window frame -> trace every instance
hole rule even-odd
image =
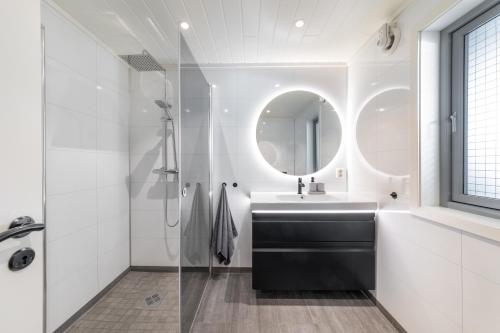
[[[466,126],[466,107],[467,103],[465,91],[467,87],[467,73],[466,69],[467,59],[466,36],[471,31],[500,15],[500,1],[486,1],[453,23],[441,32],[440,65],[440,172],[440,204],[446,207],[463,210],[496,218],[500,218],[500,199],[475,196],[465,194],[464,178],[466,178],[464,166],[467,141],[465,140]],[[452,123],[449,117],[455,114],[456,131],[452,132]]]

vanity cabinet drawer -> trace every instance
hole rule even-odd
[[[373,248],[351,248],[347,249],[253,249],[252,266],[253,275],[252,282],[253,288],[259,290],[285,290],[289,291],[300,290],[371,290],[375,288],[375,252]]]
[[[374,214],[298,214],[257,214],[253,214],[252,234],[254,247],[262,247],[268,246],[273,243],[306,242],[312,243],[317,242],[374,242],[375,236],[375,227]]]
[[[375,288],[375,213],[343,213],[253,212],[252,217],[253,246],[252,255],[252,283],[254,289],[263,290],[370,290]]]

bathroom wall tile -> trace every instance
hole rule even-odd
[[[49,294],[47,306],[47,331],[53,332],[77,311],[97,294],[99,290],[98,281],[97,262],[93,262],[81,269],[76,271],[71,271],[69,277],[63,281],[54,285],[48,286]]]
[[[165,83],[167,90],[167,102],[172,105],[172,114],[176,128],[176,140],[179,145],[179,129],[177,109],[178,101],[177,78],[178,70],[167,70],[167,82],[161,73],[131,71],[131,82],[130,147],[131,155],[130,159],[131,171],[131,227],[132,245],[131,249],[133,265],[144,266],[150,265],[159,266],[177,266],[179,258],[179,227],[173,228],[165,228],[164,221],[164,200],[166,188],[168,191],[168,216],[169,222],[174,223],[178,218],[178,184],[175,176],[169,175],[166,179],[162,176],[151,172],[155,169],[163,166],[162,144],[163,133],[161,119],[163,112],[153,101],[165,99]],[[171,123],[169,127],[167,143],[169,148],[167,159],[169,168],[173,168],[172,134]],[[183,125],[197,125],[195,111],[193,106],[193,113],[188,115]],[[183,164],[183,170],[189,170],[187,166]]]
[[[419,332],[440,333],[442,332],[455,333],[463,331],[461,325],[454,322],[437,310],[434,305],[423,300],[417,292],[408,287],[404,280],[399,280],[394,273],[394,272],[381,265],[377,265],[377,288],[376,295],[377,299],[398,321],[408,332]]]
[[[209,166],[209,154],[187,154],[182,153],[182,176],[184,180],[188,181],[193,184],[195,184],[198,182],[203,182],[207,180],[209,176],[209,172],[208,168],[199,166]]]
[[[99,188],[97,190],[97,196],[98,218],[99,222],[109,220],[121,215],[129,210],[129,205],[128,184],[121,184],[116,186],[110,186]],[[128,224],[124,222],[124,227]]]
[[[104,49],[88,34],[60,14],[48,3],[42,1],[42,22],[46,28],[47,74],[47,113],[46,124],[47,146],[47,210],[46,214],[47,232],[47,315],[48,331],[53,332],[129,266],[129,192],[128,123],[129,119],[128,68],[110,52]]]
[[[129,157],[128,153],[117,153],[97,152],[97,188],[108,186],[119,185],[127,185],[129,181]]]
[[[156,182],[135,182],[131,183],[131,206],[132,210],[162,210],[164,206],[165,189],[166,185],[165,181],[160,181]],[[178,188],[176,182],[168,182],[168,207],[176,207]]]
[[[52,286],[58,284],[70,277],[72,272],[80,270],[91,264],[96,262],[98,255],[98,238],[97,225],[93,224],[89,226],[67,235],[51,241],[47,242],[47,270],[51,273],[47,275],[47,285]]]
[[[178,266],[179,262],[179,258],[180,240],[173,238],[146,238],[132,237],[132,266]]]
[[[157,154],[134,154],[130,155],[130,176],[132,182],[155,182],[161,179],[162,175],[157,174],[152,172],[155,169],[160,169],[163,165],[163,159],[159,150]]]
[[[460,233],[445,229],[432,236],[431,240],[421,241],[432,234],[432,230],[441,227],[429,228],[423,221],[417,220],[408,214],[386,214],[378,217],[377,248],[377,265],[382,266],[391,271],[400,281],[404,281],[407,287],[419,294],[422,301],[431,304],[447,318],[458,325],[461,321],[462,308],[461,293],[460,261],[454,262],[450,261],[433,250],[451,250],[444,255],[455,259],[460,258]],[[391,218],[401,226],[395,227],[389,221],[386,225],[386,220]],[[408,230],[402,234],[395,230]],[[449,243],[445,245],[436,245],[440,243]],[[415,231],[414,235],[410,231]]]
[[[182,132],[180,141],[182,146],[182,154],[206,154],[208,151],[209,143],[207,139],[208,137],[208,127],[201,127],[203,128],[195,127],[182,127]]]
[[[98,245],[99,254],[109,252],[118,245],[128,241],[129,239],[128,216],[128,211],[126,210],[122,212],[105,218],[99,218],[98,229],[99,244]],[[128,253],[124,253],[115,259],[119,260],[122,255],[128,258]]]
[[[75,232],[83,228],[97,223],[97,208],[96,193],[94,189],[55,195],[51,195],[47,197],[47,223],[49,227],[47,231],[47,241],[51,241]]]
[[[46,117],[46,141],[47,149],[67,149],[92,151],[96,150],[97,140],[96,136],[97,132],[97,123],[95,117],[51,104],[47,104]]]
[[[129,76],[128,65],[123,61],[114,55],[108,50],[101,46],[97,46],[97,79],[101,85],[110,85],[114,87],[122,93],[128,93],[129,89]]]
[[[120,93],[112,87],[102,84],[97,91],[97,116],[102,119],[128,126],[129,116],[128,112],[129,106],[129,98],[128,94],[124,93]]]
[[[54,104],[72,110],[95,116],[96,114],[96,98],[97,90],[95,81],[86,77],[54,59],[48,57],[46,61],[46,99],[47,103]]]
[[[67,193],[82,190],[92,189],[96,187],[96,153],[88,151],[56,150],[48,150],[46,159],[47,167],[46,175],[47,189],[47,195]]]
[[[159,127],[161,123],[161,118],[163,114],[162,110],[157,106],[154,99],[148,98],[136,93],[135,91],[132,91],[130,97],[131,109],[135,111],[130,113],[130,123],[135,127],[145,127],[152,126]]]
[[[131,213],[131,232],[135,237],[142,238],[179,238],[180,234],[180,226],[179,222],[175,227],[168,227],[165,223],[164,210],[148,210],[150,211],[133,210]],[[178,205],[174,205],[168,211],[167,216],[170,225],[174,225],[178,220]]]
[[[107,152],[128,152],[129,147],[128,128],[127,126],[122,125],[102,119],[98,119],[97,126],[97,147],[98,151]]]
[[[57,60],[69,67],[83,76],[94,82],[96,81],[96,57],[97,47],[96,42],[91,39],[88,35],[75,26],[49,6],[46,5],[42,7],[42,21],[45,28],[45,48],[47,56]]]
[[[488,333],[498,332],[500,329],[500,319],[496,310],[500,305],[500,285],[482,276],[465,269],[463,271],[463,305],[464,309],[463,316],[463,333],[470,333],[480,332]],[[482,261],[482,258],[477,257],[478,261]]]
[[[464,234],[462,237],[462,263],[464,269],[479,275],[496,284],[500,285],[500,269],[499,265],[500,261],[500,244],[496,242],[487,240],[476,236]]]
[[[130,242],[128,238],[124,241],[117,244],[107,252],[100,253],[99,260],[99,264],[98,268],[99,273],[98,277],[99,281],[99,290],[102,290],[106,287],[130,266],[130,258],[129,256]]]
[[[130,153],[135,155],[148,154],[153,154],[160,155],[162,147],[161,145],[163,141],[162,140],[163,131],[160,122],[156,126],[152,126],[130,127]]]

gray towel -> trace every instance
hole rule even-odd
[[[216,218],[212,238],[212,244],[215,254],[219,261],[219,263],[224,263],[225,265],[229,265],[234,251],[234,244],[233,239],[239,235],[236,229],[228,203],[225,185],[222,185]]]
[[[207,222],[204,215],[205,210],[203,209],[202,200],[200,200],[201,194],[201,184],[197,183],[194,191],[190,217],[189,221],[184,231],[185,242],[184,243],[184,249],[185,257],[193,264],[201,263],[201,258],[206,245],[203,241],[209,235],[208,231]]]

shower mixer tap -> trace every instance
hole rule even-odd
[[[169,174],[179,174],[179,171],[176,169],[168,169],[164,167],[160,167],[162,168],[155,169],[154,168],[152,172],[156,174],[168,175]]]

